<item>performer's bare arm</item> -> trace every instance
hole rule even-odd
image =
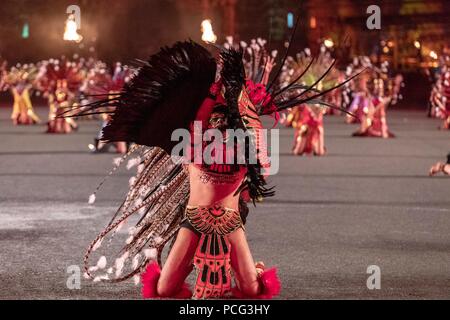
[[[441,172],[447,175],[450,175],[450,164],[441,162],[438,162],[432,166],[429,171],[429,175],[432,176],[436,175],[437,173]]]

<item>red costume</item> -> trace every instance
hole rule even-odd
[[[47,133],[69,133],[79,128],[73,118],[64,118],[60,117],[64,111],[77,102],[75,98],[78,94],[86,72],[81,61],[77,62],[73,62],[69,61],[65,58],[59,60],[51,59],[42,64],[39,78],[38,78],[40,90],[43,91],[48,100],[49,108],[49,113],[47,127]]]
[[[300,106],[293,108],[287,119],[287,124],[293,127],[295,131],[294,140],[292,151],[294,155],[312,154],[317,155],[324,155],[326,151],[323,142],[323,138],[324,134],[323,129],[323,108],[319,107],[311,107],[306,105],[304,106]]]

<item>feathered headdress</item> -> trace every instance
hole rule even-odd
[[[60,59],[62,60],[54,59],[50,59],[41,63],[41,71],[40,69],[38,80],[42,91],[46,91],[51,92],[55,91],[57,87],[57,82],[63,80],[67,82],[67,87],[72,93],[77,93],[79,89],[83,82],[86,71],[82,67],[81,62],[70,61],[65,58]]]
[[[292,79],[297,79],[299,75],[303,72],[303,76],[297,81],[297,84],[304,87],[309,87],[316,83],[317,83],[315,91],[326,90],[334,87],[339,84],[340,72],[337,68],[333,68],[327,73],[329,66],[333,64],[333,59],[325,47],[321,47],[320,52],[316,58],[312,58],[310,49],[308,48],[297,54],[295,58],[291,57],[287,59],[281,75],[280,80],[283,85],[287,85]],[[305,66],[310,66],[304,73]],[[325,74],[326,73],[326,77],[321,77]],[[321,78],[319,82],[316,81]]]
[[[376,64],[372,62],[368,56],[358,56],[353,59],[352,63],[347,66],[346,74],[349,74],[357,72],[361,72],[361,70],[368,70],[367,77],[367,81],[371,84],[369,87],[370,94],[377,96],[389,97],[389,103],[393,105],[403,98],[400,93],[400,89],[404,86],[403,81],[403,77],[400,75],[392,76],[390,70],[388,61],[386,61]],[[346,88],[346,92],[350,92],[353,90],[350,87]],[[357,85],[355,90],[358,90]]]
[[[11,67],[11,69],[6,73],[4,78],[4,82],[6,86],[12,86],[16,85],[20,83],[32,84],[35,80],[38,73],[38,68],[33,64],[18,64],[15,66]]]
[[[295,65],[291,65],[295,60],[289,57],[289,52],[292,45],[292,41],[298,27],[300,14],[297,19],[286,50],[281,60],[278,64],[278,68],[269,75],[266,66],[269,59],[277,57],[277,52],[273,50],[270,55],[265,47],[266,41],[260,38],[251,41],[249,45],[242,41],[238,44],[234,43],[232,37],[228,37],[224,46],[225,50],[235,50],[239,49],[243,52],[242,56],[247,81],[246,85],[247,91],[258,115],[268,115],[278,113],[296,105],[307,104],[318,104],[326,107],[338,109],[344,112],[348,113],[345,109],[330,104],[321,98],[328,93],[340,87],[344,86],[366,69],[362,68],[353,74],[348,74],[347,79],[340,83],[337,79],[338,71],[334,69],[336,61],[332,59],[326,51],[322,49],[318,57],[312,57],[308,50],[301,54]],[[289,74],[294,66],[294,74]],[[271,81],[262,81],[266,77]],[[285,77],[287,72],[290,77]]]
[[[89,70],[86,80],[84,91],[88,98],[94,98],[99,99],[104,98],[111,94],[117,94],[122,90],[124,86],[132,77],[134,70],[126,65],[123,66],[117,62],[112,74],[111,74],[106,64],[99,61],[97,61]]]
[[[233,49],[242,51],[242,58],[244,66],[246,79],[256,84],[264,82],[264,75],[269,76],[269,74],[265,71],[269,61],[276,58],[278,53],[276,49],[270,52],[266,47],[267,41],[262,38],[252,39],[248,45],[246,41],[241,41],[238,43],[234,42],[232,35],[225,38],[227,40],[223,47],[228,50]]]

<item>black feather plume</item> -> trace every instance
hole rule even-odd
[[[103,112],[109,108],[113,118],[103,130],[102,139],[108,141],[123,141],[132,142],[143,145],[160,147],[170,153],[172,148],[177,142],[171,141],[172,132],[176,129],[181,128],[189,129],[190,123],[194,120],[199,107],[208,94],[210,87],[215,79],[216,63],[209,51],[202,46],[192,41],[176,42],[172,47],[164,47],[157,53],[151,56],[140,68],[137,74],[125,86],[120,94],[112,99],[105,99],[67,111],[63,116],[79,116]]]
[[[241,49],[238,50],[231,48],[229,49],[223,49],[220,53],[220,58],[222,62],[221,77],[225,90],[224,96],[229,110],[229,123],[232,129],[242,128],[238,104],[238,100],[245,83],[245,71],[242,58],[243,53]]]
[[[245,84],[245,71],[242,58],[242,50],[236,50],[232,48],[222,50],[220,54],[223,66],[221,72],[221,76],[225,89],[225,97],[229,110],[230,126],[234,129],[250,130],[253,128],[247,128],[245,123],[242,118],[239,109],[238,101]],[[273,188],[266,187],[266,182],[264,178],[261,174],[261,163],[251,164],[249,160],[249,152],[252,150],[258,151],[252,144],[253,142],[245,139],[245,159],[247,167],[247,178],[236,192],[236,194],[244,190],[248,190],[250,196],[254,203],[261,200],[265,197],[274,196]]]

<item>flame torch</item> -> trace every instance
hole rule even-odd
[[[203,41],[209,43],[215,43],[217,39],[217,37],[214,33],[211,22],[211,20],[207,19],[205,20],[203,20],[201,24],[202,38]]]

